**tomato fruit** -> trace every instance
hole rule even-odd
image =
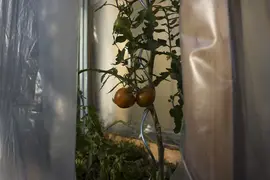
[[[136,100],[137,104],[141,107],[147,107],[151,105],[152,105],[155,100],[156,93],[154,88],[148,86],[141,89],[141,90],[137,92],[136,96]]]
[[[115,94],[113,101],[118,107],[123,108],[128,108],[134,105],[136,100],[133,94],[131,89],[129,88],[120,88]]]

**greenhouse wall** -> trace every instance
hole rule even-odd
[[[270,179],[270,174],[269,170],[270,164],[270,158],[269,154],[270,148],[268,138],[270,134],[269,118],[270,118],[269,110],[270,104],[269,97],[270,84],[268,79],[269,75],[270,63],[269,59],[270,55],[269,47],[270,43],[270,23],[269,19],[270,11],[269,1],[265,0],[259,1],[249,1],[239,0],[237,1],[230,1],[231,26],[234,57],[235,70],[234,77],[235,80],[234,87],[234,179],[244,179],[248,180],[259,179]]]
[[[54,180],[63,179],[70,180],[75,178],[75,167],[74,163],[75,151],[76,95],[76,89],[77,46],[79,2],[70,0],[1,0],[0,3],[0,77],[0,180]]]
[[[232,123],[232,106],[233,102],[232,95],[233,90],[232,83],[232,62],[231,57],[228,6],[226,0],[201,0],[199,1],[193,0],[182,1],[180,14],[181,20],[180,24],[181,30],[181,45],[183,66],[184,88],[184,118],[186,123],[184,153],[184,157],[188,168],[193,178],[203,180],[225,180],[232,179]]]
[[[0,180],[76,180],[75,161],[76,123],[81,122],[77,112],[77,87],[81,88],[87,98],[83,102],[95,107],[104,125],[109,125],[116,120],[122,120],[130,126],[115,126],[111,132],[123,134],[121,138],[138,137],[134,141],[142,143],[138,138],[140,126],[143,110],[137,106],[127,109],[118,108],[112,101],[113,95],[107,93],[116,84],[116,79],[109,80],[104,88],[99,90],[101,76],[90,71],[77,78],[77,65],[80,70],[89,67],[109,69],[115,58],[116,48],[112,46],[112,30],[117,11],[109,6],[97,12],[93,11],[106,1],[91,2],[68,0],[0,0],[0,159]],[[184,123],[181,133],[173,133],[174,123],[170,113],[169,95],[176,91],[176,82],[169,78],[169,82],[165,81],[156,89],[157,93],[155,104],[163,132],[166,159],[171,156],[168,144],[176,146],[178,166],[171,179],[196,180],[239,180],[270,179],[270,149],[268,137],[270,136],[269,115],[270,102],[269,98],[270,84],[268,79],[270,66],[270,41],[269,1],[219,0],[182,0],[180,15],[180,28],[181,46],[181,62],[183,66],[184,94]],[[154,72],[163,71],[169,64],[164,57],[159,57]],[[152,121],[150,117],[142,130],[154,133]],[[101,139],[105,142],[110,142],[113,147],[118,147],[110,141],[102,134]],[[118,72],[125,73],[125,69],[117,66]],[[143,7],[138,2],[138,10]],[[99,120],[94,112],[92,116]],[[157,143],[151,146],[157,148]],[[138,147],[132,146],[137,151]]]

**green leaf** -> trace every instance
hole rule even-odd
[[[119,16],[118,17],[115,21],[114,26],[115,29],[120,29],[125,28],[129,29],[131,27],[131,23],[129,19],[127,17],[123,17]]]
[[[179,61],[171,61],[171,65],[172,73],[179,74],[180,72],[180,68]]]
[[[164,29],[155,29],[154,31],[158,33],[166,32],[166,30]]]
[[[159,41],[153,40],[149,40],[145,43],[139,43],[140,48],[147,50],[152,51],[156,49],[160,46],[158,42]]]
[[[118,53],[116,57],[116,61],[115,65],[117,65],[123,62],[125,53],[126,51],[126,49],[121,49],[123,50],[118,50]]]
[[[105,77],[107,74],[105,72],[103,75],[102,73],[101,80],[101,84],[103,82]]]
[[[179,37],[176,41],[176,46],[180,47],[180,39]]]
[[[176,7],[180,5],[180,1],[176,0],[174,0],[172,1],[171,2],[174,7]]]
[[[130,42],[127,42],[125,46],[127,47],[129,55],[130,54],[132,54],[136,52],[137,48],[136,44],[132,41],[128,41]]]
[[[168,72],[164,72],[160,73],[160,76],[157,76],[153,83],[155,85],[153,86],[158,86],[162,81],[166,80],[166,79],[170,74],[170,72],[166,71]]]
[[[182,107],[179,105],[174,106],[172,109],[171,108],[169,112],[171,116],[172,117],[174,118],[174,122],[175,126],[174,131],[175,133],[179,133],[181,129],[182,125],[183,114]]]
[[[170,27],[172,29],[176,27],[179,27],[179,24],[178,23]]]
[[[157,40],[160,46],[167,46],[167,41],[162,39],[159,39]]]
[[[120,82],[116,84],[108,93],[108,94],[115,90],[122,82]]]
[[[175,19],[174,19],[168,24],[172,25],[176,23],[177,21],[176,17]]]
[[[163,26],[167,26],[169,24],[165,23],[160,24]]]
[[[167,13],[167,16],[176,15],[176,13]],[[170,10],[171,10],[171,9],[170,8]]]
[[[172,41],[174,38],[179,36],[181,34],[179,32],[173,35],[172,33],[171,38]]]
[[[153,26],[156,27],[159,25],[158,22],[153,22]]]
[[[156,8],[152,11],[154,15],[155,14],[159,12],[157,11],[161,10],[158,8]]]
[[[132,33],[130,29],[131,28],[131,24],[130,20],[126,17],[124,17],[118,16],[118,17],[115,21],[113,29],[113,32],[117,34],[121,34],[125,36],[127,40],[128,39],[132,39]]]
[[[120,43],[125,42],[127,38],[124,36],[118,36],[117,38],[116,36],[115,43]]]
[[[135,28],[139,27],[143,22],[145,18],[146,14],[146,9],[144,9],[138,12],[139,15],[135,18],[134,22],[136,22],[132,24],[132,27]]]
[[[147,45],[150,50],[154,50],[158,48],[160,46],[158,41],[154,40],[149,40],[147,43]]]
[[[145,23],[145,27],[141,29],[143,30],[143,32],[146,37],[146,39],[152,39],[153,34],[154,30],[153,24]]]
[[[156,17],[151,8],[148,8],[146,11],[145,20],[146,20],[150,23],[152,23],[156,21]]]
[[[125,9],[124,7],[123,12],[125,12],[125,14],[129,17],[132,15],[133,11],[132,6],[127,6],[129,5],[125,6]]]
[[[161,20],[165,19],[165,16],[156,16],[156,20]]]

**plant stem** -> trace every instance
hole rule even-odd
[[[150,80],[152,81],[153,76],[154,62],[156,54],[154,51],[152,51],[150,57],[148,67],[148,72],[150,76],[151,79]]]
[[[159,122],[158,118],[154,104],[148,107],[148,108],[151,113],[154,123],[155,127],[157,144],[158,148],[158,156],[159,174],[159,180],[164,180],[164,150],[162,134],[161,126]],[[148,67],[149,73],[151,80],[151,85],[153,85],[152,79],[153,77],[154,62],[155,60],[156,54],[153,50],[151,53],[149,62]]]
[[[156,112],[155,107],[154,105],[150,105],[152,106],[148,107],[151,113],[154,123],[156,132],[156,136],[158,149],[158,157],[159,173],[159,180],[164,180],[164,150],[162,134],[161,126],[159,122],[158,117]]]
[[[168,37],[169,43],[169,49],[170,53],[172,53],[172,49],[171,34],[171,29],[169,20],[167,12],[164,8],[163,10],[165,14],[165,18],[167,22]]]

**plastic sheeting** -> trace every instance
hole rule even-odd
[[[197,180],[231,180],[233,175],[232,170],[232,106],[232,66],[230,46],[230,39],[227,0],[182,0],[181,7],[181,43],[183,70],[184,92],[184,117],[186,124],[184,155],[185,160],[192,179]]]
[[[79,1],[67,0],[0,0],[0,115],[0,180],[56,180],[63,179],[68,180],[75,179],[74,161],[75,147],[76,93],[77,40],[78,14]]]
[[[234,76],[236,80],[234,84],[235,95],[234,98],[234,149],[234,179],[238,180],[266,180],[270,179],[270,145],[269,141],[270,133],[270,98],[269,94],[270,90],[269,72],[270,68],[270,53],[269,49],[270,43],[270,4],[269,0],[253,1],[235,0],[237,1],[230,1],[230,10],[231,24],[234,54],[235,70]]]

